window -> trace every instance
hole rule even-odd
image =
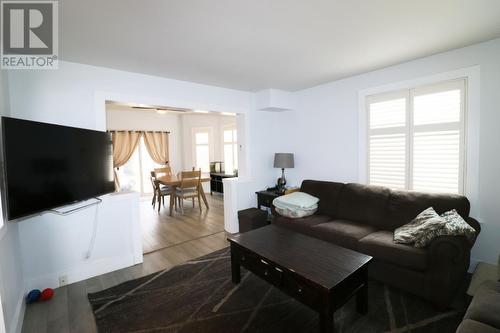
[[[153,161],[148,152],[144,142],[144,138],[142,136],[137,147],[130,159],[126,164],[119,168],[118,175],[121,189],[127,190],[136,191],[142,194],[153,194],[153,187],[150,179],[151,171],[162,166]]]
[[[465,153],[465,79],[461,79],[389,93],[368,96],[366,101],[368,116],[368,184],[387,186],[396,189],[404,189],[431,192],[464,193]]]
[[[238,169],[238,162],[237,147],[238,149],[237,140],[237,129],[227,129],[223,131],[223,135],[224,165],[226,173],[231,174]]]
[[[210,147],[209,143],[210,133],[207,129],[207,131],[199,130],[194,132],[195,156],[195,161],[196,169],[200,169],[204,172],[209,172],[210,168]]]

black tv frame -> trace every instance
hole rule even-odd
[[[114,189],[83,198],[76,200],[65,202],[52,207],[48,207],[13,217],[10,216],[9,208],[8,187],[7,165],[5,143],[4,119],[7,118],[19,120],[30,121],[36,123],[76,129],[81,130],[103,133],[106,133],[106,131],[91,130],[91,129],[63,125],[46,122],[18,118],[6,116],[0,116],[0,156],[1,160],[0,163],[1,167],[0,174],[0,190],[2,194],[1,199],[2,209],[4,220],[9,222],[27,219],[28,218],[41,215],[48,212],[54,212],[59,215],[65,216],[69,213],[75,212],[102,202],[103,201],[99,197],[107,194],[114,193],[116,189]],[[66,212],[59,213],[55,209],[60,208],[89,200],[91,199],[97,199],[96,203],[91,204],[76,208]],[[110,142],[111,140],[111,135],[109,132]]]

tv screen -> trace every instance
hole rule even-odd
[[[2,117],[2,126],[5,170],[7,211],[9,220],[30,215],[50,209],[94,197],[114,191],[112,142],[110,134],[105,132],[56,125],[18,119]]]

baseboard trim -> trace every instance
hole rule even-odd
[[[56,272],[52,272],[46,275],[40,276],[25,280],[25,290],[51,288],[59,288],[59,277],[62,275],[66,275],[68,279],[68,284],[74,283],[93,277],[120,269],[132,266],[136,264],[134,254],[122,257],[115,257],[96,260],[87,263],[81,264],[76,267],[67,270]]]

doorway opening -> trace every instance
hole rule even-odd
[[[185,246],[202,242],[203,246],[220,245],[221,240],[225,241],[224,222],[224,207],[222,177],[238,177],[239,156],[238,129],[236,114],[164,107],[128,104],[116,102],[106,102],[107,127],[109,131],[161,132],[168,133],[168,163],[161,164],[154,160],[147,146],[145,135],[140,137],[134,150],[127,161],[116,170],[122,191],[135,191],[141,194],[140,210],[143,250],[145,254],[161,251],[168,251],[171,247]],[[201,170],[201,187],[205,200],[184,200],[182,212],[174,207],[170,208],[170,197],[174,196],[183,172]],[[159,177],[152,181],[152,171],[167,166],[171,171],[171,178]],[[154,195],[159,189],[155,186],[169,187],[169,193],[161,196],[160,202]]]

